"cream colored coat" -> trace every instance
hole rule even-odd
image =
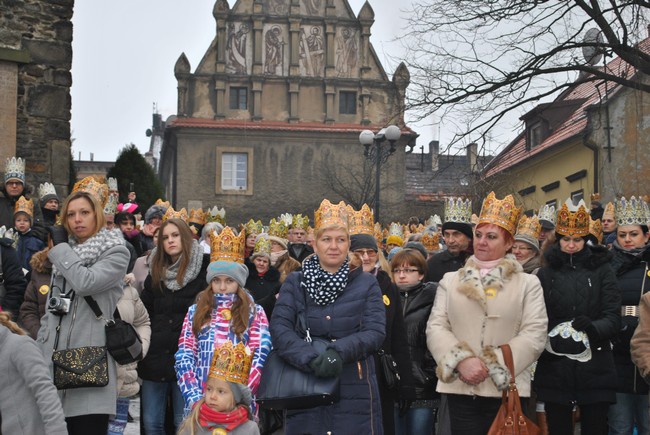
[[[456,272],[447,273],[439,283],[433,308],[427,326],[427,345],[438,365],[437,373],[438,377],[437,392],[499,398],[503,390],[507,388],[510,376],[504,362],[502,352],[497,346],[508,343],[512,349],[517,387],[521,397],[530,397],[531,366],[543,351],[547,334],[547,318],[542,287],[536,276],[523,273],[520,264],[509,254],[488,274],[481,279],[479,270],[471,257],[465,266]],[[459,362],[471,356],[478,356],[488,367],[490,377],[478,385],[472,386],[461,381],[455,369]]]
[[[630,342],[632,360],[637,367],[644,378],[648,381],[650,374],[650,292],[646,292],[641,299],[639,307],[640,308],[639,323]]]

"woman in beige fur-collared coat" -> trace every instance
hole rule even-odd
[[[438,365],[437,391],[448,395],[452,434],[486,434],[501,404],[502,391],[507,388],[510,378],[499,345],[509,344],[513,355],[516,382],[521,398],[530,396],[530,365],[537,360],[544,348],[546,338],[547,320],[542,288],[536,276],[524,273],[521,266],[512,255],[506,255],[514,243],[513,237],[520,211],[509,196],[500,202],[491,193],[484,203],[473,241],[474,254],[459,271],[446,274],[439,284],[433,308],[427,326],[427,345]]]

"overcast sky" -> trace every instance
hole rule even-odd
[[[149,150],[149,140],[144,132],[150,127],[155,103],[163,119],[176,113],[177,98],[176,81],[173,72],[174,64],[182,52],[186,54],[193,72],[216,34],[215,21],[212,15],[215,0],[193,0],[182,2],[175,0],[115,0],[110,2],[82,1],[75,2],[74,15],[72,110],[72,130],[74,158],[87,160],[93,152],[95,160],[115,160],[120,149],[126,144],[133,143],[144,153]],[[405,22],[404,17],[413,0],[371,0],[375,15],[371,41],[390,78],[397,65],[390,57],[399,57],[402,44],[394,39],[402,33]],[[417,146],[430,142],[438,126],[419,125],[414,127],[421,135]],[[363,5],[364,0],[348,0],[356,16]],[[236,1],[229,0],[231,8]]]

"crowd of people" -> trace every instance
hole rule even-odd
[[[490,192],[475,215],[470,199],[446,198],[444,220],[437,216],[381,227],[366,204],[360,209],[324,199],[313,216],[282,214],[265,225],[259,220],[227,226],[224,209],[177,210],[161,199],[146,210],[140,210],[131,191],[128,203],[118,204],[117,180],[82,179],[63,201],[51,183],[41,184],[35,197],[26,181],[24,159],[11,157],[6,164],[0,200],[0,262],[0,388],[13,393],[0,395],[0,434],[121,434],[128,423],[130,399],[139,394],[144,434],[275,434],[364,433],[383,434],[487,434],[502,403],[502,394],[514,380],[526,413],[546,434],[573,434],[578,421],[585,434],[649,434],[650,298],[647,293],[650,212],[644,197],[619,198],[603,207],[596,197],[589,208],[582,202],[540,207],[539,212],[525,214],[510,195],[500,199]],[[319,378],[338,378],[340,391],[334,403],[303,409],[269,410],[255,402],[271,350],[291,366]],[[106,327],[120,319],[134,327],[142,346],[138,359],[120,365],[107,350]],[[513,380],[500,347],[508,343],[515,363]],[[70,372],[82,376],[85,384],[70,384]],[[312,346],[311,338],[325,341],[324,351]]]

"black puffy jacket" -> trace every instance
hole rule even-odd
[[[612,262],[621,294],[621,306],[639,306],[642,292],[650,291],[650,277],[648,277],[648,264],[650,260],[650,249],[646,249],[644,253],[638,256],[632,255],[614,245],[612,251],[614,255]],[[614,346],[613,350],[618,378],[618,392],[634,394],[648,394],[649,388],[631,359],[630,348],[630,341],[639,321],[638,317],[632,316],[622,316],[621,321],[621,330],[613,342]]]
[[[560,323],[570,321],[581,315],[589,317],[596,331],[595,335],[590,338],[591,360],[582,362],[544,351],[539,360],[534,376],[534,386],[540,401],[564,404],[587,404],[601,402],[614,402],[617,382],[611,346],[611,340],[617,335],[620,325],[620,295],[614,273],[609,264],[612,255],[603,247],[586,247],[581,251],[572,255],[561,252],[557,243],[545,255],[548,265],[540,269],[538,276],[543,287],[547,312],[549,319],[548,325],[549,331]],[[565,339],[570,343],[571,338]]]
[[[404,319],[414,381],[416,399],[433,399],[440,396],[435,390],[437,379],[435,372],[436,368],[436,363],[427,347],[426,338],[426,325],[432,310],[437,288],[437,283],[427,282],[409,291],[400,291]]]
[[[462,252],[458,255],[454,255],[446,250],[432,256],[432,257],[427,260],[427,273],[423,282],[438,282],[441,280],[445,273],[458,271],[462,267],[463,267],[467,259],[471,255],[467,252]]]
[[[141,299],[147,309],[151,322],[151,338],[149,350],[146,357],[138,363],[138,375],[145,380],[160,382],[176,382],[175,366],[175,354],[178,349],[178,342],[185,316],[189,307],[194,304],[197,294],[207,287],[206,278],[206,270],[209,263],[209,255],[204,254],[201,269],[198,275],[184,287],[176,291],[171,291],[162,283],[156,286],[152,282],[152,276],[148,275],[145,281]]]
[[[276,301],[276,297],[279,292],[281,285],[279,281],[280,277],[280,272],[271,265],[268,271],[263,275],[259,275],[254,264],[249,263],[245,265],[249,268],[249,274],[245,284],[245,287],[253,297],[255,302],[263,308],[268,319],[270,319]]]

